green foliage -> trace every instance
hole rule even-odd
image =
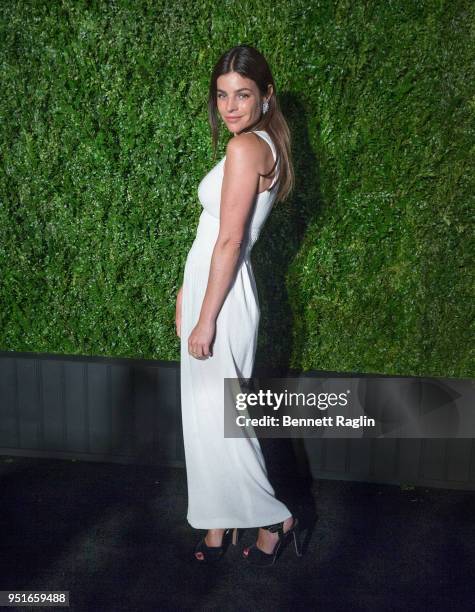
[[[276,206],[252,254],[262,312],[257,363],[292,368],[413,375],[470,377],[474,375],[471,328],[473,295],[471,282],[473,167],[474,4],[468,0],[376,1],[242,1],[205,2],[42,0],[31,3],[12,0],[2,6],[1,33],[0,305],[0,346],[3,350],[131,357],[171,360],[179,359],[179,342],[174,329],[175,298],[201,211],[196,187],[212,163],[206,104],[210,71],[222,51],[238,43],[253,44],[266,55],[273,71],[282,106],[292,131],[297,187],[288,202]]]

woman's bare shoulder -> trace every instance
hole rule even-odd
[[[247,132],[231,137],[227,144],[226,151],[227,156],[230,155],[237,158],[244,157],[248,158],[251,157],[253,161],[258,162],[263,160],[265,156],[264,150],[261,146],[260,141],[261,140],[258,135],[252,132]]]
[[[258,156],[262,151],[260,143],[260,137],[252,132],[244,132],[230,138],[226,148],[226,153],[241,155],[254,155]]]

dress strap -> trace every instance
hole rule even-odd
[[[273,142],[271,138],[267,132],[263,130],[253,130],[253,132],[259,136],[268,143],[271,149],[275,164],[277,157],[275,147]],[[270,191],[274,186],[276,182],[278,175],[279,163],[278,161],[274,173],[274,178],[270,186],[266,191]]]

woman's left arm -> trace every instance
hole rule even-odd
[[[248,134],[242,134],[231,138],[227,146],[225,167],[221,195],[219,234],[212,255],[208,283],[198,322],[188,339],[188,352],[199,360],[212,354],[211,347],[216,331],[216,320],[231,285],[239,258],[248,219],[257,193],[259,178],[258,172],[260,151],[258,143]]]

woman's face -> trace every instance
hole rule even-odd
[[[218,77],[217,82],[217,108],[225,124],[231,133],[237,134],[257,122],[261,115],[263,98],[260,93],[256,83],[251,79],[246,78],[235,72],[231,72]],[[272,86],[269,86],[269,94],[271,96]]]

